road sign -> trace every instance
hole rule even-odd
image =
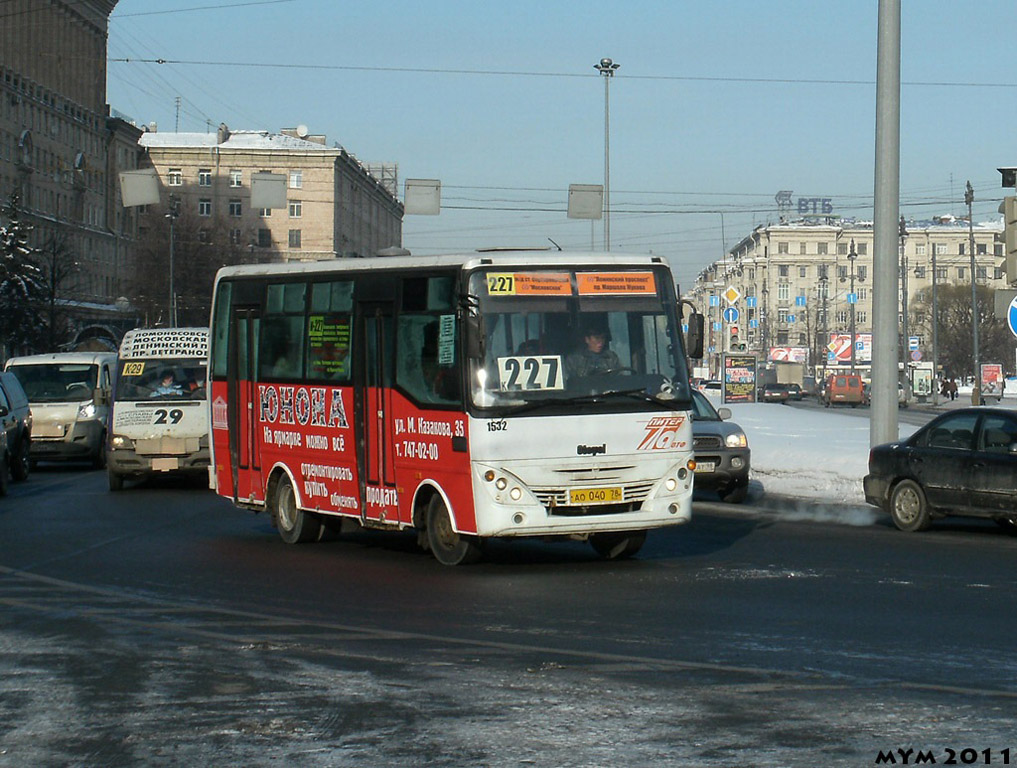
[[[719,297],[712,294],[709,298],[709,306],[714,307],[719,306]]]
[[[1010,303],[1007,312],[1007,324],[1012,334],[1017,338],[1017,296]]]
[[[796,296],[795,303],[796,306],[803,306],[801,307],[807,306],[807,301],[806,296]]]
[[[749,321],[749,327],[755,329],[753,328],[758,328],[758,320],[753,319]]]
[[[729,304],[733,304],[737,302],[742,296],[741,292],[737,290],[734,286],[729,286],[723,295]]]
[[[917,349],[912,351],[910,356],[913,361],[919,361],[922,357],[922,353]]]
[[[746,299],[746,306],[749,308],[755,308],[757,305],[757,298],[754,296],[747,296]]]
[[[847,300],[849,304],[857,304],[857,293],[847,293]]]
[[[919,337],[915,336],[910,336],[908,340],[908,350],[917,350],[919,347]]]
[[[796,321],[796,315],[792,314],[788,314],[788,322],[791,323],[795,323]]]
[[[730,323],[736,322],[739,317],[739,311],[734,307],[726,307],[723,312],[723,316],[724,320]]]

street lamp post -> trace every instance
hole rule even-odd
[[[165,215],[169,222],[169,296],[168,315],[169,327],[177,327],[176,300],[174,282],[174,275],[175,271],[174,266],[174,223],[178,214],[177,201],[171,197],[169,204],[169,212]]]
[[[932,392],[934,405],[938,405],[939,387],[937,386],[938,372],[938,317],[937,294],[937,275],[936,252],[935,244],[933,244],[931,249],[932,279],[932,339],[933,379]]]
[[[907,234],[905,219],[901,214],[899,222],[900,263],[901,285],[902,332],[900,350],[900,356],[903,360],[906,369],[907,363],[907,355],[909,340],[908,315],[908,270],[905,246]]]
[[[855,374],[856,362],[856,317],[855,312],[857,299],[855,295],[855,263],[857,256],[854,239],[851,238],[848,257],[851,266],[850,277],[850,336],[851,340],[850,361],[850,369],[852,374]]]
[[[605,86],[605,109],[604,150],[605,154],[604,165],[604,234],[605,250],[610,250],[610,153],[609,146],[610,124],[609,99],[609,84],[615,71],[620,65],[614,62],[609,58],[602,58],[595,67],[604,78]]]
[[[979,321],[977,304],[976,281],[975,245],[974,241],[972,208],[974,197],[973,188],[969,180],[966,185],[965,202],[968,208],[969,230],[969,239],[971,283],[972,317],[973,349],[973,376],[972,405],[979,405],[981,401],[981,393],[979,341]]]
[[[822,329],[821,341],[818,352],[821,355],[827,350],[829,342],[829,326],[828,309],[829,287],[829,276],[825,273],[818,278],[822,300]],[[824,365],[824,375],[828,366]]]

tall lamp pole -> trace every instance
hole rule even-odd
[[[908,315],[908,270],[905,246],[907,234],[905,219],[901,214],[899,222],[900,264],[901,286],[902,330],[901,356],[906,370],[907,362],[907,355],[909,340]],[[898,373],[898,382],[900,374]]]
[[[973,344],[973,376],[972,405],[979,405],[981,401],[981,391],[979,341],[979,320],[977,303],[976,282],[975,245],[974,241],[972,208],[974,199],[973,186],[967,181],[965,193],[965,202],[968,208],[970,264],[971,276],[972,320]]]
[[[610,153],[609,146],[610,124],[609,99],[609,84],[615,71],[620,65],[614,62],[609,58],[602,58],[595,67],[604,78],[605,86],[605,113],[604,144],[605,157],[604,162],[604,234],[605,250],[610,250]]]
[[[169,296],[168,315],[169,327],[177,327],[176,300],[174,282],[174,223],[178,213],[177,202],[175,198],[171,197],[169,203],[169,212],[165,214],[169,222]]]
[[[933,367],[933,384],[932,386],[933,404],[938,406],[939,387],[937,386],[938,374],[938,316],[937,293],[937,275],[936,252],[935,244],[931,246],[932,282],[932,345]]]
[[[854,239],[851,238],[848,258],[851,264],[850,281],[850,335],[851,339],[850,362],[850,369],[852,374],[855,374],[856,364],[856,314],[855,316],[857,298],[855,295],[855,263],[857,256]]]

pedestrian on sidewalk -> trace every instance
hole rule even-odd
[[[958,386],[956,380],[953,378],[950,379],[950,400],[956,400],[958,395]]]

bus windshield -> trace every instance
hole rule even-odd
[[[690,392],[675,303],[664,271],[610,267],[594,271],[528,268],[511,272],[479,271],[472,274],[468,287],[483,329],[483,359],[470,360],[470,386],[472,402],[477,408],[497,410],[582,403],[584,409],[610,400],[609,395],[623,395],[628,401],[642,401],[645,408],[689,408]]]
[[[206,360],[186,358],[160,358],[156,359],[119,360],[116,396],[118,401],[181,400],[205,400]]]

